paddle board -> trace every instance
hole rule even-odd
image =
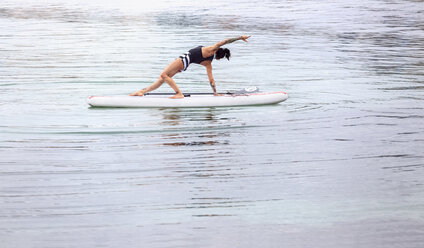
[[[173,107],[177,108],[192,107],[214,107],[237,106],[262,105],[279,103],[286,100],[288,97],[287,93],[280,91],[279,92],[259,93],[260,92],[250,93],[244,93],[240,94],[236,93],[226,93],[219,96],[214,96],[213,94],[205,93],[186,93],[184,98],[178,99],[169,99],[170,95],[165,93],[151,93],[144,96],[90,96],[87,101],[90,106],[95,107],[151,107],[168,108]]]

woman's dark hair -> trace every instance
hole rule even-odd
[[[219,48],[216,52],[216,59],[227,58],[228,61],[231,55],[230,50],[227,48]]]

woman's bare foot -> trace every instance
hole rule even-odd
[[[145,92],[144,90],[139,90],[131,94],[129,95],[131,96],[142,96],[146,93]]]
[[[178,93],[173,96],[169,98],[173,99],[177,99],[184,98],[184,95],[182,93]]]

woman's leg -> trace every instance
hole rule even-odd
[[[172,78],[176,73],[180,72],[183,68],[183,64],[182,60],[178,58],[179,59],[174,60],[161,74],[160,76],[176,93],[175,95],[170,98],[176,99],[174,98],[182,98],[184,97],[182,93],[175,82]]]
[[[129,95],[132,96],[142,96],[146,93],[154,90],[158,88],[163,84],[164,80],[163,81],[162,77],[159,77],[157,81],[149,86],[143,89],[137,91]]]
[[[166,81],[176,93],[177,94],[170,98],[182,98],[184,97],[175,82],[172,78],[178,72],[183,69],[183,63],[181,59],[176,59],[165,68],[156,82],[146,88],[145,88],[129,95],[134,96],[141,96],[148,92],[152,91],[158,88]]]

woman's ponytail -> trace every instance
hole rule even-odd
[[[224,52],[225,56],[227,59],[228,61],[231,55],[231,53],[229,49],[228,48],[224,48]]]

